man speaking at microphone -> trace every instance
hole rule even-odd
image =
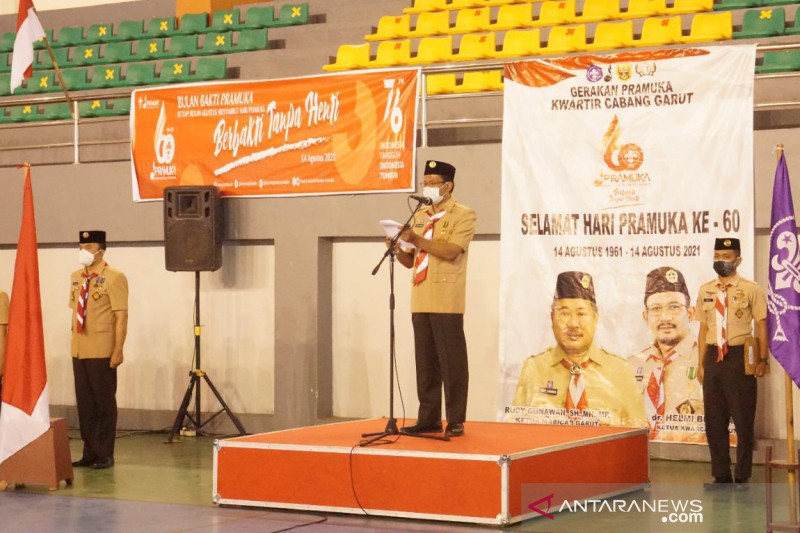
[[[453,197],[455,167],[447,163],[427,160],[423,176],[424,196],[432,202],[427,208],[419,209],[415,214],[412,227],[402,232],[401,239],[415,246],[407,251],[397,248],[398,261],[407,268],[413,268],[411,307],[415,341],[415,356],[419,412],[416,425],[402,428],[404,433],[415,434],[442,431],[441,416],[442,386],[444,390],[447,426],[445,434],[453,437],[463,435],[466,412],[469,375],[466,344],[463,326],[468,248],[475,232],[476,215],[473,210],[455,201]]]

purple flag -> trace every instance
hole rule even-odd
[[[787,166],[783,153],[777,165],[774,183],[771,219],[768,309],[768,333],[770,350],[794,382],[800,386],[800,250],[798,246],[797,231]]]

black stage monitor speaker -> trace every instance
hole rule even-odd
[[[166,269],[170,271],[214,271],[222,267],[223,213],[222,202],[217,188],[213,186],[176,186],[164,188],[164,225]]]

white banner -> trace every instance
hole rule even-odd
[[[697,328],[693,312],[700,285],[715,277],[712,267],[715,237],[741,237],[743,263],[739,270],[744,277],[753,278],[753,94],[755,47],[749,45],[633,52],[601,56],[587,55],[507,64],[505,74],[502,189],[500,321],[501,404],[499,418],[506,421],[587,425],[650,426],[652,439],[705,443],[701,386],[697,379]],[[588,356],[589,364],[581,367],[571,364]]]

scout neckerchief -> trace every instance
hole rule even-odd
[[[415,261],[415,270],[414,285],[417,285],[426,279],[429,258],[428,253],[421,249],[420,250]],[[446,211],[441,211],[429,217],[429,221],[424,230],[423,237],[430,240],[433,238],[433,233],[434,223],[440,219],[445,215]]]
[[[649,354],[648,361],[653,360],[657,362],[662,362],[663,366],[654,366],[651,372],[646,389],[645,404],[645,409],[648,419],[648,423],[650,427],[650,436],[651,440],[658,434],[660,421],[663,421],[665,412],[665,395],[664,384],[666,367],[678,357],[678,353],[674,348],[668,355],[662,358],[654,353]]]
[[[721,362],[728,353],[727,324],[728,314],[727,288],[731,287],[731,284],[727,284],[720,282],[716,285],[718,289],[715,302],[716,322],[717,352],[718,350],[717,362]]]
[[[99,277],[99,274],[95,273],[87,274],[86,272],[82,272],[80,276],[84,278],[81,288],[77,305],[77,333],[83,333],[85,328],[87,308],[87,303],[88,291],[91,280]],[[105,263],[101,272],[102,273],[106,265]]]
[[[585,389],[585,382],[583,374],[583,369],[587,368],[589,363],[588,359],[581,363],[573,363],[563,358],[560,363],[569,370],[571,376],[567,393],[565,407],[568,413],[571,410],[575,409],[582,411],[588,408],[588,402]],[[576,418],[573,415],[569,418]]]

